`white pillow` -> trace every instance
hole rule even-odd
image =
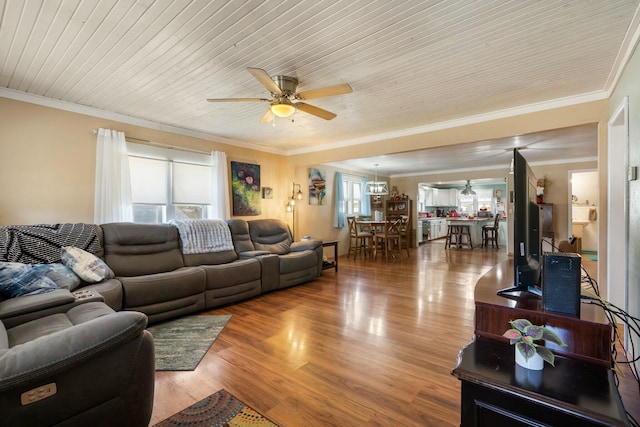
[[[113,271],[99,258],[94,255],[79,248],[67,246],[62,248],[61,253],[62,263],[73,270],[74,273],[80,277],[83,281],[91,283],[97,283],[105,279],[109,279],[115,277]]]

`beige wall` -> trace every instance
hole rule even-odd
[[[287,161],[283,156],[175,134],[12,100],[0,97],[0,174],[3,184],[0,194],[0,224],[21,224],[71,222],[93,222],[93,216],[96,136],[92,131],[101,127],[122,131],[129,137],[139,138],[202,151],[220,150],[226,152],[229,161],[234,160],[260,164],[262,185],[274,187],[274,199],[262,199],[262,217],[285,218],[280,203],[286,181]]]
[[[554,228],[557,235],[564,239],[568,236],[568,169],[598,168],[603,158],[602,152],[604,147],[604,158],[606,162],[606,130],[606,123],[608,119],[608,102],[604,100],[490,121],[434,131],[412,136],[369,143],[351,147],[343,147],[316,153],[308,153],[289,156],[288,160],[291,167],[295,169],[297,178],[301,180],[309,166],[328,170],[328,179],[327,188],[333,188],[334,184],[331,168],[323,166],[322,162],[330,162],[359,157],[367,157],[397,152],[409,151],[443,145],[450,145],[523,134],[590,123],[599,123],[599,158],[597,162],[542,166],[533,168],[536,175],[547,176],[554,184],[549,188],[546,202],[557,204],[554,208]],[[397,185],[400,192],[406,193],[415,201],[417,196],[417,183],[466,179],[493,178],[505,175],[507,164],[504,170],[493,171],[487,170],[458,173],[426,174],[407,177],[392,177],[389,185]],[[309,215],[300,214],[300,225],[302,233],[327,238],[340,238],[340,253],[346,253],[348,238],[347,232],[339,233],[332,226],[332,210],[328,207],[309,207]],[[600,204],[606,206],[606,187],[601,187]],[[606,230],[600,225],[600,242],[606,241]],[[603,284],[606,277],[599,274],[599,278]],[[333,201],[332,194],[327,200],[330,205]],[[601,267],[598,273],[604,273],[605,269]]]
[[[293,181],[302,185],[306,200],[299,204],[296,214],[296,237],[310,235],[326,239],[340,239],[340,253],[346,253],[348,238],[346,229],[333,228],[335,168],[324,165],[324,162],[475,141],[590,123],[607,123],[607,101],[593,102],[557,109],[435,131],[413,136],[287,157],[244,148],[108,120],[7,99],[0,97],[0,173],[6,182],[0,195],[0,224],[17,224],[67,222],[92,222],[96,137],[91,130],[102,127],[123,131],[127,136],[206,151],[215,150],[226,151],[228,159],[261,164],[262,185],[274,188],[274,199],[262,199],[262,217],[282,218],[292,224],[292,215],[284,211]],[[478,171],[471,174],[442,174],[392,178],[389,183],[416,200],[417,182],[435,180],[472,179],[497,176],[505,171]],[[311,206],[307,201],[308,193],[305,189],[309,166],[325,170],[327,174],[327,203],[323,206]],[[555,165],[535,172],[545,174],[557,185],[557,196],[550,193],[547,202],[558,203],[558,219],[566,214],[566,182],[566,168]],[[559,235],[566,235],[566,221],[560,221],[556,230]],[[600,132],[600,145],[606,147],[606,133]],[[591,164],[579,167],[596,167]]]

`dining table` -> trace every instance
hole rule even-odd
[[[374,237],[371,243],[371,247],[373,254],[375,260],[377,253],[380,248],[376,245],[375,236],[376,233],[383,233],[387,224],[391,222],[399,221],[399,218],[388,218],[383,220],[357,219],[356,222],[356,226],[362,231],[367,231],[372,233]]]

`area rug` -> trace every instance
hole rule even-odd
[[[264,427],[268,426],[273,427],[278,427],[277,425],[262,415],[245,404],[223,389],[162,421],[153,427],[185,426],[194,427]]]
[[[155,355],[156,371],[190,371],[196,368],[213,343],[222,331],[232,315],[196,315],[183,317],[150,326],[148,330],[153,336],[155,348]]]

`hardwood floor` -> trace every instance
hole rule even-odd
[[[450,375],[460,349],[472,339],[474,315],[474,285],[478,278],[507,256],[505,249],[444,250],[444,239],[411,250],[411,258],[389,261],[339,257],[339,273],[327,269],[317,281],[264,295],[248,301],[209,311],[208,314],[232,314],[232,319],[194,372],[157,372],[154,406],[151,425],[223,388],[282,426],[459,426],[460,392],[459,381]]]
[[[391,261],[339,258],[339,273],[326,269],[322,277],[313,282],[264,295],[254,299],[207,312],[211,314],[232,314],[232,319],[194,372],[157,372],[152,425],[222,388],[282,426],[320,426],[459,425],[459,381],[449,374],[455,365],[458,351],[472,339],[474,310],[473,291],[476,280],[506,255],[505,249],[444,250],[444,241],[435,241],[411,250],[411,257]]]

